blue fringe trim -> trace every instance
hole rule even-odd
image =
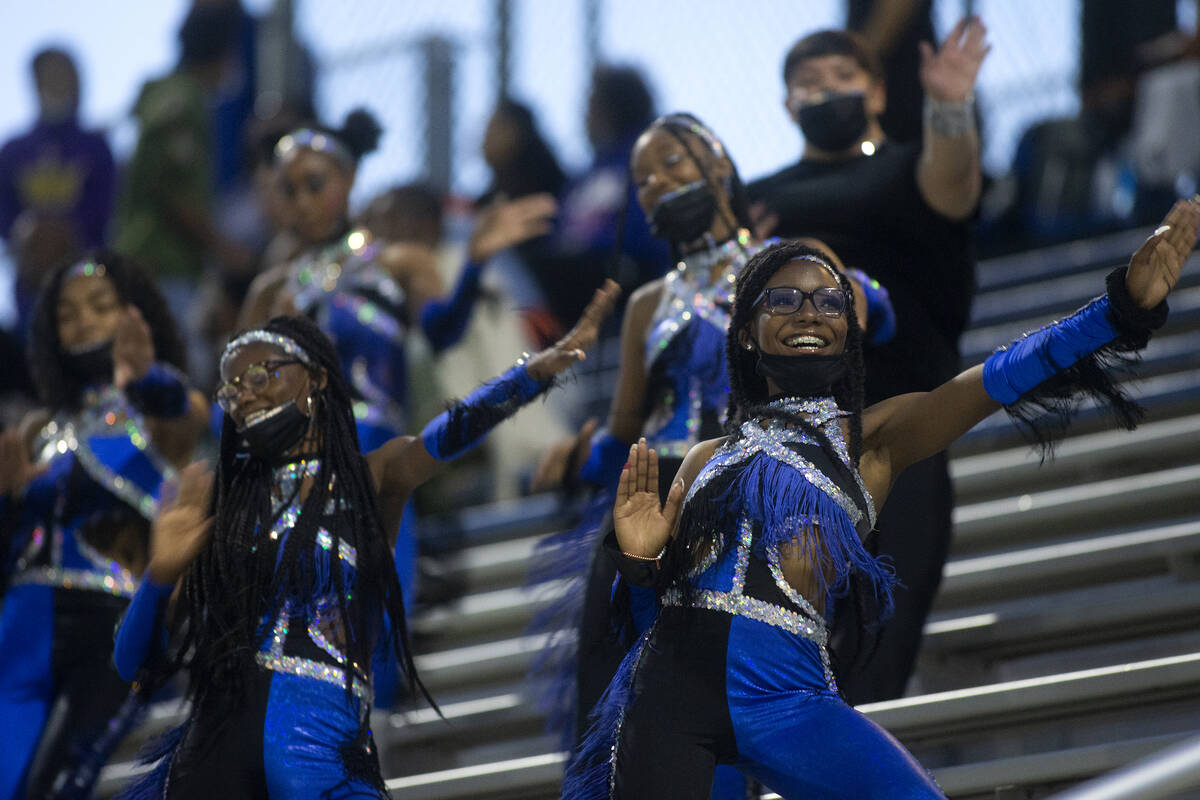
[[[138,754],[138,762],[143,765],[154,765],[152,769],[131,781],[115,796],[115,800],[161,800],[166,797],[167,782],[174,755],[190,728],[192,721],[190,715],[183,723],[147,743]]]
[[[632,690],[637,668],[653,629],[652,627],[627,654],[591,715],[589,729],[567,766],[563,782],[562,800],[598,800],[610,797],[610,782],[614,766],[613,760],[625,714],[632,700]]]
[[[539,542],[525,586],[532,587],[553,580],[564,582],[561,597],[536,613],[526,630],[526,635],[545,635],[547,641],[532,661],[527,678],[531,692],[539,709],[546,717],[547,730],[557,736],[563,749],[573,746],[577,705],[578,631],[581,623],[588,570],[601,528],[612,506],[612,496],[607,492],[599,492],[586,504],[580,522],[572,528],[546,537]]]
[[[892,590],[897,578],[889,559],[873,557],[865,548],[847,514],[835,500],[808,480],[800,471],[763,453],[756,453],[736,469],[735,477],[722,493],[708,502],[724,508],[735,508],[761,525],[753,553],[764,561],[772,548],[795,549],[803,559],[814,566],[813,574],[826,598],[842,597],[849,591],[851,575],[856,573],[864,578],[873,589],[879,603],[880,619],[886,619],[893,610]],[[813,536],[804,529],[814,526],[819,534]]]

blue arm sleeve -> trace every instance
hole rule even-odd
[[[125,389],[126,397],[134,407],[148,416],[162,418],[176,418],[182,416],[188,409],[188,384],[183,375],[176,369],[170,365],[155,363],[141,379],[129,383]]]
[[[132,682],[147,658],[153,645],[166,646],[166,631],[162,621],[162,613],[174,587],[159,585],[146,577],[141,582],[119,626],[116,636],[113,658],[117,671],[123,679]]]
[[[531,377],[523,364],[518,364],[499,377],[481,385],[466,398],[428,423],[420,435],[428,452],[438,461],[447,461],[457,458],[477,446],[491,429],[514,413],[523,405],[547,389],[553,382],[540,382]]]
[[[614,493],[623,467],[629,456],[630,445],[621,441],[606,430],[600,430],[592,437],[590,454],[580,470],[579,478],[584,481],[608,488]]]
[[[1118,334],[1111,317],[1108,295],[1096,299],[1072,315],[1024,336],[1005,349],[993,353],[985,362],[983,372],[984,387],[990,397],[1004,405],[1010,405],[1042,382],[1117,338]]]
[[[430,300],[422,307],[420,323],[425,336],[436,351],[441,351],[457,343],[464,334],[474,305],[480,294],[482,267],[474,262],[468,262],[463,268],[453,293],[447,297]]]
[[[846,271],[857,280],[863,288],[867,305],[867,326],[866,337],[869,344],[878,345],[888,342],[896,335],[896,317],[887,289],[876,280],[860,270],[851,268]]]

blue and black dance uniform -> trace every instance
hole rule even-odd
[[[368,723],[373,696],[372,664],[352,662],[350,653],[365,651],[357,643],[369,643],[366,652],[376,652],[388,618],[381,602],[377,607],[361,606],[367,597],[380,597],[380,587],[365,585],[360,556],[371,544],[365,537],[378,535],[336,489],[343,476],[331,475],[330,498],[315,532],[310,589],[278,600],[279,615],[259,622],[257,651],[236,688],[224,684],[205,686],[187,720],[146,757],[155,767],[125,795],[134,798],[212,798],[233,785],[247,798],[383,798],[387,797]],[[547,388],[520,365],[485,385],[427,425],[421,436],[428,453],[438,460],[454,459],[480,442],[487,431]],[[271,468],[270,519],[263,521],[239,544],[247,561],[267,559],[278,568],[283,549],[303,514],[302,484],[323,473],[320,460],[297,458]],[[168,643],[164,616],[173,586],[160,586],[147,579],[142,582],[119,629],[114,657],[120,673],[130,680],[161,661]],[[356,628],[353,620],[365,620],[365,627]],[[349,619],[343,619],[338,608],[345,608]]]
[[[136,720],[143,701],[112,668],[112,630],[137,588],[135,572],[145,562],[150,519],[158,512],[160,483],[174,472],[151,444],[144,418],[131,401],[145,399],[136,392],[100,387],[84,391],[82,410],[58,415],[42,429],[35,443],[35,463],[45,468],[20,497],[6,498],[2,524],[7,588],[0,617],[0,764],[0,798],[89,797],[101,767]],[[180,375],[170,368],[156,364],[144,382],[157,402],[149,402],[158,417],[179,415],[186,407],[187,388]]]
[[[565,782],[564,798],[708,797],[717,764],[731,765],[787,797],[856,798],[926,798],[943,796],[932,781],[895,739],[840,699],[829,663],[826,616],[784,578],[781,549],[801,549],[810,565],[824,564],[824,574],[813,573],[813,596],[845,592],[852,575],[866,580],[885,608],[890,597],[892,574],[866,552],[861,541],[875,521],[874,507],[844,444],[840,412],[832,399],[780,403],[782,410],[808,419],[813,429],[793,428],[778,419],[744,422],[740,434],[718,449],[694,482],[685,501],[683,524],[713,526],[707,537],[699,537],[687,556],[692,565],[685,580],[661,592],[659,616],[628,656],[596,711],[594,727]],[[653,565],[622,558],[611,535],[605,543],[629,581],[652,586],[657,576]]]

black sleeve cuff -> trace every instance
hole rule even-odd
[[[654,587],[658,576],[659,567],[657,562],[631,558],[627,556],[621,551],[616,539],[615,531],[610,530],[603,541],[603,548],[624,578],[632,585],[643,587]]]

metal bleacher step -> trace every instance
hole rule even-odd
[[[1135,749],[1110,722],[1114,713],[1143,713],[1156,707],[1171,705],[1187,714],[1200,700],[1200,653],[1194,652],[1163,658],[1114,665],[860,706],[859,710],[899,738],[919,756],[963,748],[963,739],[975,737],[985,741],[976,747],[983,753],[993,746],[986,740],[1009,738],[994,748],[1000,751],[1013,747],[1013,732],[1027,725],[1052,723],[1069,726],[1081,715],[1105,712],[1099,724],[1107,727],[1111,741],[1097,746]],[[500,762],[476,764],[394,778],[388,782],[393,798],[472,798],[543,797],[556,788],[563,755],[553,751]],[[1012,759],[1045,753],[1023,753],[1019,756],[981,758],[969,765],[934,766],[934,776],[953,784],[954,796],[971,791],[983,791],[996,777],[984,778],[1001,763],[1016,764]],[[1144,752],[1184,731],[1173,731],[1158,738],[1140,741]],[[1097,759],[1099,751],[1080,750],[1071,735],[1062,735],[1067,751],[1089,752]],[[1037,780],[1054,779],[1045,766]],[[980,768],[972,778],[972,767]]]
[[[1027,486],[1046,488],[1048,483],[1058,485],[1111,471],[1131,472],[1148,464],[1164,464],[1171,461],[1200,461],[1200,414],[1142,424],[1136,431],[1112,430],[1066,438],[1056,447],[1052,456],[1043,461],[1040,453],[1027,446],[1019,446],[967,456],[952,456],[949,466],[957,501],[961,503],[1014,491]]]
[[[973,554],[1048,538],[1087,533],[1099,525],[1110,525],[1143,520],[1149,515],[1183,515],[1200,511],[1200,492],[1196,491],[1200,475],[1200,463],[1158,470],[956,506],[953,516],[955,529],[952,552],[958,555]]]

